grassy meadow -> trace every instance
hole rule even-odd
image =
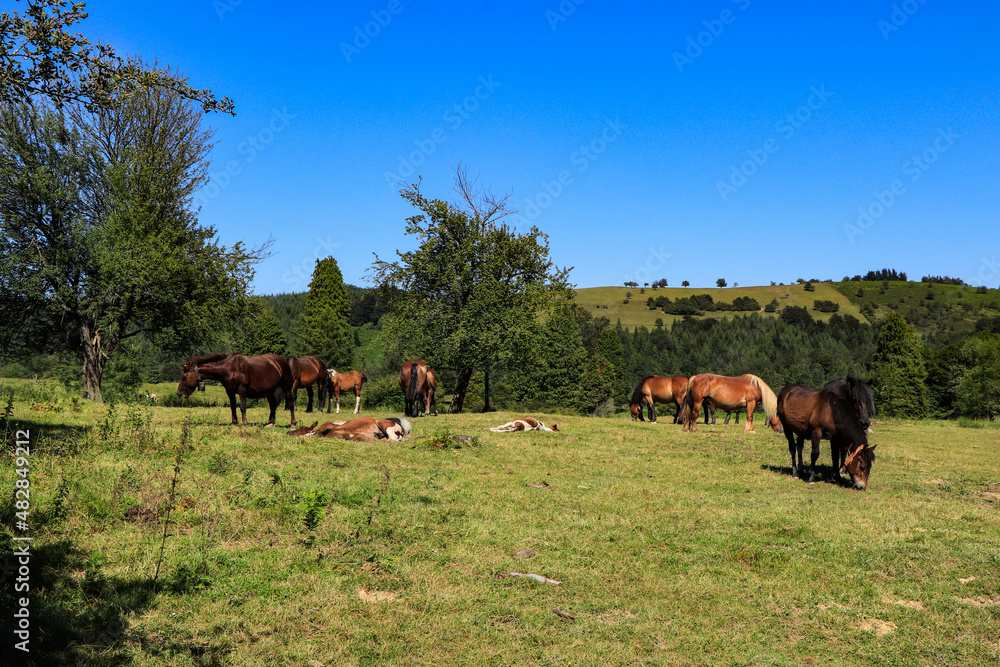
[[[415,419],[413,436],[401,443],[358,443],[287,436],[288,412],[278,415],[279,428],[261,428],[267,408],[251,408],[249,427],[232,427],[228,407],[100,406],[72,399],[57,388],[0,380],[0,407],[8,401],[3,385],[15,391],[1,469],[4,553],[13,546],[14,429],[31,430],[32,658],[37,664],[80,665],[758,665],[996,665],[1000,656],[1000,429],[980,422],[892,421],[873,424],[877,456],[867,493],[832,485],[828,443],[823,443],[819,484],[791,478],[784,436],[720,424],[684,434],[664,413],[659,424],[633,423],[623,416],[604,419],[537,415],[561,432],[494,434],[487,428],[521,415],[504,413],[447,415]],[[218,387],[196,397],[221,404]],[[538,574],[559,584],[505,574]],[[472,442],[456,442],[448,434],[474,435]]]
[[[702,294],[710,294],[715,302],[731,302],[738,297],[753,297],[761,304],[761,316],[778,316],[763,312],[763,307],[777,298],[781,308],[791,305],[807,308],[814,319],[827,321],[834,313],[823,313],[813,310],[814,300],[830,300],[840,305],[839,314],[853,316],[863,322],[868,321],[847,295],[835,288],[835,283],[812,283],[816,291],[807,291],[800,284],[717,288],[650,288],[598,287],[577,289],[575,301],[596,317],[606,316],[613,324],[620,319],[623,327],[630,328],[642,326],[652,329],[659,317],[666,327],[683,316],[666,314],[660,309],[650,310],[646,304],[648,297],[667,296],[673,301],[679,298]],[[747,312],[719,311],[708,311],[701,317],[718,318],[749,315]],[[632,294],[629,303],[624,303],[628,293]]]

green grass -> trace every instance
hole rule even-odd
[[[828,300],[840,304],[839,314],[853,316],[863,322],[867,321],[855,304],[832,283],[814,283],[815,291],[806,291],[803,285],[788,285],[716,288],[675,288],[671,287],[659,289],[643,288],[609,287],[582,288],[576,290],[576,302],[595,317],[607,316],[613,324],[620,319],[623,327],[630,328],[642,326],[652,329],[657,318],[661,318],[666,326],[683,317],[665,314],[662,310],[650,310],[646,304],[648,297],[667,296],[673,301],[680,297],[688,297],[698,294],[710,294],[715,302],[732,302],[735,298],[743,296],[755,298],[762,308],[777,298],[781,308],[791,305],[808,308],[813,318],[825,321],[831,317],[833,313],[821,313],[813,310],[814,300]],[[709,311],[703,316],[717,318],[745,315],[749,313],[726,311]],[[627,292],[633,293],[629,303],[624,303]],[[761,310],[760,315],[776,317]]]
[[[538,415],[562,432],[494,434],[487,428],[520,415],[506,413],[445,415],[414,420],[414,434],[403,443],[352,443],[287,437],[283,428],[261,428],[266,408],[250,410],[251,427],[230,427],[227,407],[82,406],[77,411],[67,408],[53,413],[31,409],[38,401],[16,400],[10,427],[31,429],[32,572],[33,656],[43,664],[218,665],[430,665],[805,665],[995,665],[1000,658],[996,628],[1000,626],[1000,449],[995,430],[934,421],[875,423],[876,462],[867,492],[789,478],[786,441],[774,433],[744,434],[741,426],[704,426],[691,435],[668,423]],[[184,418],[191,419],[158,585],[152,586]],[[414,446],[445,433],[479,436],[470,446]],[[7,455],[0,467],[1,488],[13,488],[13,458]],[[563,582],[557,585],[501,575],[507,571],[536,574]],[[9,493],[0,506],[6,526],[13,515]],[[824,443],[820,474],[829,478],[829,446]]]

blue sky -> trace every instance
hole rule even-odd
[[[973,284],[1000,285],[1000,69],[998,3],[938,0],[814,2],[731,0],[690,3],[612,3],[595,0],[488,3],[435,3],[419,0],[275,4],[240,0],[146,3],[94,0],[79,30],[126,53],[178,67],[195,84],[235,100],[237,116],[207,115],[204,122],[215,131],[211,181],[198,196],[201,222],[216,227],[223,243],[274,241],[272,255],[258,266],[254,287],[259,294],[305,290],[316,257],[335,256],[347,282],[364,286],[374,253],[385,259],[414,244],[403,229],[413,209],[399,197],[397,180],[422,179],[425,194],[451,200],[454,169],[460,163],[496,192],[507,192],[518,215],[507,220],[523,232],[536,225],[549,236],[552,258],[582,287],[668,279],[670,285],[714,286],[717,278],[745,285],[851,275],[885,267],[906,271],[913,280],[927,274],[957,276]]]

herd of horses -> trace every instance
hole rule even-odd
[[[686,378],[682,376],[648,376],[637,385],[629,404],[633,420],[643,420],[644,408],[651,422],[656,423],[656,403],[677,405],[674,423],[683,423],[683,431],[696,431],[702,409],[705,413],[705,424],[719,407],[727,411],[726,424],[732,412],[746,412],[744,431],[753,432],[754,411],[761,405],[767,426],[787,437],[793,477],[804,473],[803,454],[804,439],[808,437],[812,444],[809,482],[816,481],[815,465],[820,453],[820,440],[831,441],[834,476],[839,484],[845,471],[856,489],[866,489],[876,446],[868,446],[867,433],[875,408],[872,390],[864,380],[849,376],[833,380],[818,391],[801,384],[786,385],[777,396],[763,380],[752,374],[731,377],[705,373]],[[274,426],[277,407],[283,399],[291,415],[291,427],[295,430],[298,389],[306,389],[308,396],[307,412],[314,410],[314,387],[318,387],[318,410],[330,412],[334,405],[340,414],[340,393],[353,392],[356,399],[354,414],[360,413],[361,391],[367,378],[359,371],[340,372],[328,367],[316,356],[286,358],[275,354],[248,356],[229,352],[191,358],[183,367],[177,395],[187,397],[197,390],[204,391],[206,378],[221,383],[229,397],[233,424],[237,425],[237,397],[243,422],[246,426],[246,400],[264,398],[270,407],[268,426]],[[435,399],[437,380],[434,370],[420,359],[403,363],[398,382],[405,399],[405,417],[437,414]],[[316,430],[316,424],[295,434],[319,434],[328,437],[344,437],[347,425],[365,417],[343,422],[329,422]],[[383,435],[393,426],[364,423],[362,430],[380,428]]]
[[[655,404],[676,404],[674,423],[682,423],[684,431],[697,431],[699,415],[704,408],[706,425],[718,407],[727,411],[726,424],[732,412],[746,411],[745,431],[752,432],[754,411],[759,404],[763,409],[767,426],[786,436],[790,455],[792,477],[804,473],[803,456],[804,439],[808,437],[812,444],[809,481],[816,481],[815,465],[820,453],[820,442],[825,439],[831,442],[834,477],[839,484],[845,471],[849,474],[854,488],[865,490],[874,459],[875,445],[869,446],[867,434],[875,408],[872,390],[864,380],[851,376],[842,377],[828,382],[819,392],[804,384],[786,385],[777,396],[759,377],[749,374],[733,377],[710,374],[698,374],[690,378],[680,377],[648,376],[641,381],[634,391],[629,406],[633,420],[642,420],[645,408],[651,422],[656,423]]]

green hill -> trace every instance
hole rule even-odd
[[[608,287],[580,288],[576,290],[576,302],[588,310],[596,317],[605,316],[613,323],[620,319],[623,327],[645,326],[652,329],[658,317],[667,326],[684,316],[667,314],[658,308],[650,309],[647,304],[649,297],[667,296],[671,301],[703,294],[709,294],[715,302],[731,303],[738,297],[753,297],[761,306],[760,315],[777,316],[785,306],[805,307],[815,319],[827,320],[834,314],[814,311],[814,302],[818,300],[831,301],[839,305],[838,314],[850,315],[862,321],[867,321],[858,306],[845,294],[836,288],[836,283],[813,283],[814,291],[807,291],[802,284],[721,288],[642,288]],[[745,311],[705,311],[703,317],[721,318],[749,314]],[[776,313],[765,313],[762,309],[774,299],[778,300],[779,305]],[[626,304],[626,297],[630,292],[631,297]]]

